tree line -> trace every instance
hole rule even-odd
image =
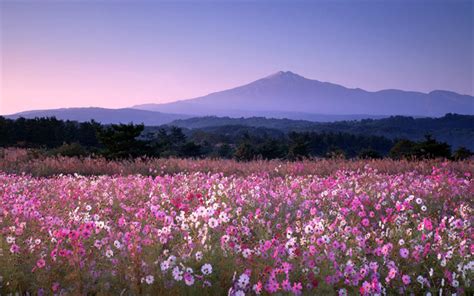
[[[232,158],[242,161],[257,159],[283,159],[294,160],[312,157],[345,158],[362,158],[366,159],[388,157],[396,159],[417,159],[440,158],[462,160],[472,156],[471,150],[461,147],[453,152],[447,143],[440,142],[429,135],[419,141],[400,139],[393,140],[380,136],[354,134],[341,132],[290,132],[286,133],[266,128],[257,128],[241,126],[223,126],[213,129],[199,129],[189,130],[172,126],[149,129],[142,125],[124,124],[102,125],[94,121],[84,122],[65,121],[54,118],[17,119],[11,120],[0,116],[0,147],[16,147],[43,148],[52,154],[71,156],[99,155],[112,159],[147,156],[156,157]]]

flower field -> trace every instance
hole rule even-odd
[[[432,295],[473,295],[474,250],[472,225],[474,188],[471,175],[472,162],[461,167],[455,163],[434,165],[419,162],[420,170],[401,162],[388,161],[347,169],[353,164],[340,162],[340,168],[321,174],[308,172],[309,162],[295,163],[303,172],[274,173],[286,165],[265,164],[271,169],[243,174],[204,173],[192,167],[200,163],[186,160],[190,169],[186,173],[159,174],[152,176],[128,174],[93,176],[69,175],[53,175],[42,177],[20,174],[0,173],[0,295],[15,292],[36,294],[91,295],[266,295],[270,294],[319,295],[391,295],[395,294]],[[391,173],[373,167],[396,166]],[[231,172],[232,166],[256,166],[229,162]]]

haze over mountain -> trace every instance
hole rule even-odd
[[[14,119],[22,117],[26,118],[55,117],[62,120],[69,120],[83,122],[93,120],[97,121],[103,124],[122,123],[128,123],[132,122],[136,124],[144,123],[146,125],[158,125],[165,124],[178,119],[185,119],[191,117],[189,116],[177,114],[167,114],[159,112],[133,109],[129,108],[117,109],[111,109],[90,107],[88,108],[66,108],[58,109],[40,110],[26,111],[6,116],[7,118]]]
[[[358,115],[359,119],[377,116],[399,115],[440,117],[447,113],[468,114],[474,114],[474,97],[449,91],[437,90],[427,93],[390,89],[372,92],[358,88],[352,89],[336,84],[309,79],[289,71],[282,71],[242,86],[231,89],[213,93],[200,97],[161,104],[148,104],[138,105],[131,107],[137,109],[202,116],[210,115],[238,117],[263,116],[269,117],[314,120],[314,115],[351,115],[351,118],[340,118],[343,119],[356,119],[353,115]]]

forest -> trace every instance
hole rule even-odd
[[[17,147],[42,149],[51,154],[70,156],[82,156],[93,155],[104,156],[111,159],[119,159],[146,156],[150,157],[213,158],[235,159],[241,161],[247,161],[257,159],[279,159],[296,160],[314,157],[337,158],[379,158],[388,157],[396,159],[421,159],[442,158],[459,160],[469,158],[473,153],[467,148],[462,146],[453,150],[449,144],[438,140],[428,133],[418,141],[405,138],[390,138],[378,135],[345,132],[338,130],[284,130],[265,126],[229,125],[207,126],[191,129],[173,126],[148,127],[132,124],[103,125],[94,121],[84,122],[64,121],[53,118],[41,118],[29,119],[21,118],[14,120],[0,117],[0,147]]]

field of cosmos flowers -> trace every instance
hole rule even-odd
[[[0,294],[15,293],[41,295],[267,295],[473,295],[474,251],[472,224],[474,187],[472,180],[473,162],[423,162],[413,163],[387,160],[356,162],[341,160],[330,162],[307,161],[294,163],[279,162],[243,163],[224,161],[225,172],[205,172],[199,160],[179,160],[183,172],[168,173],[158,166],[153,169],[154,174],[146,174],[116,172],[104,175],[52,174],[39,176],[32,171],[14,172],[12,161],[4,158],[0,163]],[[317,168],[322,164],[334,166],[322,174]],[[69,164],[78,163],[85,160],[71,159]],[[150,160],[149,165],[158,165]]]

